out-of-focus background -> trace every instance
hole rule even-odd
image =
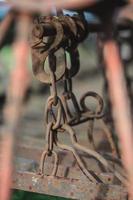
[[[107,91],[105,85],[105,80],[102,63],[100,63],[100,59],[98,57],[99,54],[97,44],[97,34],[89,34],[88,38],[81,44],[79,45],[80,59],[80,70],[78,74],[73,78],[73,90],[78,99],[82,96],[81,95],[88,91],[92,91],[96,92],[103,97],[105,104],[105,114],[108,110],[108,101],[107,103],[108,96]],[[43,141],[45,137],[44,111],[46,100],[49,94],[49,87],[46,85],[41,83],[33,77],[32,69],[31,58],[29,58],[29,69],[31,76],[31,82],[27,96],[27,100],[25,101],[24,112],[20,123],[19,130],[20,137],[18,142],[22,141],[28,143],[32,136],[33,141],[41,141],[40,145],[43,146]],[[13,68],[14,64],[13,56],[12,51],[12,36],[14,27],[12,25],[11,29],[6,38],[5,45],[1,46],[0,57],[0,107],[1,111],[0,120],[1,125],[3,123],[2,114],[4,103],[5,103],[7,87],[9,83],[9,76]],[[20,191],[15,191],[12,200],[17,200],[30,199],[34,200],[35,199],[56,199],[58,198],[39,195],[33,195],[32,193],[28,193]],[[37,168],[36,164],[32,160],[28,161],[28,160],[24,162],[26,166],[23,166],[23,162],[19,162],[19,160],[16,161],[16,167],[18,164],[21,169],[28,168],[32,167],[33,172]],[[131,83],[131,87],[133,87],[132,81],[133,73],[132,61],[130,64],[126,66],[127,76]],[[0,7],[0,20],[2,20],[9,8],[5,7]],[[128,47],[122,47],[122,57],[126,57],[129,53]],[[81,142],[83,138],[84,140],[84,135],[80,133],[82,133],[79,128],[79,133],[81,137]],[[89,105],[93,107],[93,100],[89,102]],[[61,82],[57,87],[61,88]]]

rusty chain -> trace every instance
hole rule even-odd
[[[77,151],[81,151],[96,159],[104,168],[108,172],[112,172],[122,183],[125,182],[125,178],[121,174],[115,170],[111,164],[102,155],[96,151],[93,132],[93,128],[95,120],[100,120],[104,127],[105,133],[109,142],[114,156],[117,157],[115,146],[111,134],[108,129],[102,118],[104,116],[103,109],[104,106],[102,98],[96,93],[91,91],[86,92],[81,98],[79,103],[73,91],[72,82],[72,78],[78,73],[80,65],[78,47],[77,49],[79,43],[84,40],[88,32],[85,25],[85,21],[77,16],[72,17],[66,16],[58,16],[54,17],[50,16],[51,17],[42,17],[37,19],[33,26],[32,39],[31,44],[32,48],[33,68],[33,72],[36,78],[42,82],[49,84],[50,88],[50,95],[47,100],[45,112],[46,132],[46,146],[41,158],[39,174],[43,176],[44,172],[44,167],[46,158],[53,156],[54,158],[53,170],[51,175],[55,177],[58,169],[58,164],[59,160],[57,152],[54,151],[54,145],[60,149],[66,150],[71,152],[76,160],[78,165],[81,170],[89,180],[95,183],[102,182],[99,177],[93,175],[86,167],[84,163],[80,157]],[[88,132],[89,139],[94,149],[90,149],[79,144],[73,127],[80,124],[88,122],[89,134]],[[56,31],[55,36],[44,37],[44,24],[51,24],[55,27]],[[94,112],[86,105],[86,99],[92,97],[97,101],[97,105]],[[71,146],[59,142],[59,138],[60,134],[69,134],[71,142]],[[58,94],[57,83],[60,79],[63,81],[63,91],[61,95]],[[70,57],[70,67],[68,64],[66,54],[67,52]],[[68,101],[71,101],[73,109],[69,107]],[[45,63],[45,62],[48,57],[48,68]],[[68,33],[66,34],[64,30],[67,26]],[[60,54],[60,58],[56,53]],[[71,111],[74,109],[74,112]]]

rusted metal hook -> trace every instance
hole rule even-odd
[[[37,79],[41,81],[42,82],[47,83],[51,83],[51,79],[49,69],[46,70],[44,66],[46,59],[51,52],[53,53],[54,52],[58,50],[58,57],[57,55],[58,63],[58,68],[57,66],[55,71],[56,79],[57,80],[59,80],[63,75],[65,71],[65,66],[64,51],[61,47],[60,49],[60,45],[63,39],[63,28],[61,24],[58,20],[58,18],[54,17],[53,17],[51,21],[55,27],[56,29],[56,35],[53,43],[49,46],[48,50],[44,51],[43,53],[42,48],[36,49],[32,48],[31,53],[32,51],[32,55],[33,65],[32,63],[33,72]]]

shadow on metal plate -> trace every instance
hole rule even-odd
[[[57,197],[46,195],[39,194],[35,193],[29,192],[18,190],[14,190],[13,192],[12,199],[10,200],[30,200],[28,199],[35,200],[71,200],[69,199],[64,198],[60,197]]]

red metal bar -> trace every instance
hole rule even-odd
[[[132,119],[130,111],[130,107],[126,84],[124,77],[124,75],[122,63],[120,57],[118,48],[116,42],[113,40],[109,40],[104,43],[104,48],[103,50],[106,67],[107,77],[109,86],[110,98],[111,100],[114,119],[115,126],[118,136],[120,144],[120,148],[123,164],[127,172],[128,184],[128,190],[131,197],[133,200],[133,138],[132,123]]]
[[[50,12],[51,10],[51,8],[56,7],[57,9],[66,8],[81,8],[87,6],[89,6],[93,4],[98,2],[98,0],[48,0],[50,1],[44,0],[40,0],[38,4],[38,1],[36,0],[28,0],[19,1],[15,0],[12,0],[8,1],[12,7],[17,9],[22,10],[34,12],[44,12],[45,14]]]
[[[2,130],[2,142],[1,151],[2,155],[1,162],[0,186],[0,200],[9,200],[10,198],[10,191],[12,180],[13,162],[14,146],[15,136],[18,124],[22,109],[23,101],[23,99],[29,83],[29,75],[27,67],[28,63],[29,48],[26,36],[28,32],[27,28],[29,26],[29,22],[25,16],[21,16],[18,22],[21,22],[21,29],[19,26],[19,30],[18,35],[19,37],[15,44],[13,49],[14,51],[15,66],[13,71],[11,75],[10,85],[9,86],[7,96],[7,102],[4,111],[4,118],[5,122],[4,126]],[[23,27],[23,34],[21,33]]]

